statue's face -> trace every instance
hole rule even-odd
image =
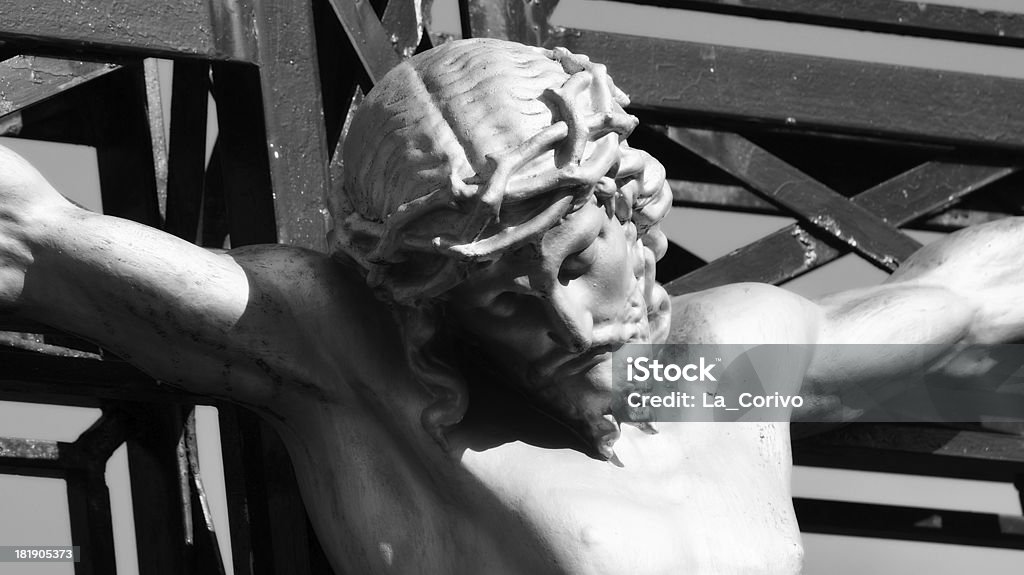
[[[367,283],[402,308],[427,314],[408,314],[409,334],[435,334],[442,317],[450,319],[540,406],[571,426],[607,456],[619,429],[611,415],[611,352],[627,342],[664,336],[668,321],[651,321],[649,317],[668,318],[668,297],[654,285],[654,261],[664,253],[666,240],[656,226],[672,203],[662,167],[647,154],[629,147],[625,140],[638,122],[622,108],[629,102],[601,66],[561,48],[549,51],[498,40],[471,39],[444,44],[395,67],[367,96],[351,124],[344,151],[345,177],[341,192],[332,201],[332,248],[347,254],[366,270]],[[423,413],[425,429],[443,443],[443,428],[453,426],[465,414],[465,384],[455,365],[430,359],[430,346],[409,346],[419,378],[435,392],[436,403]],[[445,307],[416,305],[437,298],[447,301]]]
[[[582,433],[602,436],[613,430],[595,430],[615,423],[604,416],[611,411],[611,352],[627,342],[648,341],[649,331],[644,293],[644,250],[632,220],[620,221],[609,207],[603,204],[592,194],[576,198],[576,209],[532,243],[506,254],[495,263],[475,273],[450,293],[450,307],[458,324],[507,372],[514,374],[527,393],[558,414],[591,427]]]

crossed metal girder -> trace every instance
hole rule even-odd
[[[747,185],[764,200],[795,216],[799,222],[769,235],[668,283],[666,287],[670,294],[677,295],[730,283],[746,281],[781,283],[821,266],[851,250],[881,268],[890,272],[921,245],[895,227],[948,207],[973,191],[1018,171],[1019,165],[978,165],[947,160],[927,162],[848,199],[739,135],[725,132],[672,128],[665,138],[697,154]]]
[[[125,441],[124,430],[118,419],[104,414],[73,443],[7,438],[0,438],[0,473],[65,479],[67,489],[72,540],[89,551],[76,566],[76,575],[87,575],[116,572],[109,493],[104,478],[105,464],[115,449]]]
[[[689,207],[778,216],[785,212],[742,185],[713,183],[683,179],[669,179],[668,183],[673,193],[673,206]],[[907,223],[917,229],[950,232],[969,226],[977,225],[1008,217],[1005,211],[960,208],[953,206],[939,212],[926,215]],[[951,162],[950,167],[955,170],[968,170],[977,169],[987,173],[989,166],[974,165]],[[936,182],[932,189],[945,189],[946,181]],[[958,181],[958,176],[953,175],[954,181]],[[982,186],[991,182],[983,181]]]
[[[886,222],[788,164],[738,134],[689,129],[669,128],[669,138],[749,185],[767,200],[797,215],[808,228],[831,236],[884,270],[892,273],[898,264],[919,248],[920,244]]]
[[[105,479],[106,464],[116,449],[127,443],[133,500],[140,502],[133,507],[136,526],[137,552],[141,571],[148,573],[167,572],[223,575],[224,568],[199,468],[194,412],[188,405],[170,410],[117,402],[104,406],[102,416],[73,442],[0,437],[0,473],[64,479],[67,489],[72,540],[84,550],[81,559],[75,566],[76,575],[103,575],[115,572],[113,529],[109,494]]]

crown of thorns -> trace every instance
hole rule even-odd
[[[570,197],[557,201],[522,223],[500,227],[501,207],[567,188],[606,197],[618,193],[614,180],[620,144],[636,127],[638,120],[621,109],[629,103],[628,97],[614,85],[604,66],[560,47],[553,50],[535,49],[560,64],[569,77],[559,88],[549,88],[539,97],[556,106],[562,118],[515,147],[497,154],[486,155],[486,168],[465,180],[448,171],[447,182],[426,194],[402,204],[382,221],[371,220],[352,210],[335,227],[336,241],[367,269],[367,283],[374,288],[384,287],[392,299],[399,302],[436,297],[463,281],[472,263],[496,260],[502,253],[523,245],[557,224],[576,204]],[[450,227],[443,234],[414,225],[437,212],[458,212],[461,225]],[[411,278],[407,268],[416,258],[443,257],[430,273]],[[522,174],[522,168],[535,159],[553,150],[554,162],[537,171]],[[589,90],[591,105],[581,106],[578,96]],[[632,204],[650,198],[629,198],[627,211],[632,212]],[[586,145],[594,141],[592,152],[584,158]]]

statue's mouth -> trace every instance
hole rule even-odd
[[[559,380],[563,378],[575,376],[590,370],[604,362],[611,360],[613,353],[624,345],[628,340],[617,339],[611,342],[592,345],[582,352],[570,353],[559,353],[544,359],[535,366],[533,372],[537,376],[536,381],[542,381]]]
[[[595,329],[595,339],[583,351],[555,353],[543,358],[533,366],[532,373],[536,377],[531,379],[540,382],[576,376],[610,360],[613,353],[627,343],[643,343],[649,340],[649,327],[647,323],[646,307],[641,284],[638,280],[634,285],[632,292],[622,307],[616,320]]]
[[[622,345],[618,344],[613,346],[604,346],[576,356],[561,365],[556,371],[554,375],[567,377],[574,376],[587,371],[600,364],[611,360],[613,351]]]

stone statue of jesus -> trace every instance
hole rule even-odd
[[[627,343],[926,343],[937,352],[927,363],[939,370],[964,344],[1009,341],[1024,337],[1024,222],[1015,218],[961,231],[920,250],[883,284],[812,301],[768,284],[729,285],[672,299],[654,281],[655,264],[667,247],[658,223],[672,204],[662,165],[625,141],[638,121],[623,110],[628,101],[603,66],[567,52],[480,39],[447,43],[398,65],[369,95],[353,120],[343,150],[345,178],[330,193],[333,224],[330,255],[280,245],[256,246],[215,254],[149,227],[85,211],[65,200],[33,167],[9,150],[0,149],[0,306],[6,311],[92,339],[162,381],[249,406],[272,422],[289,449],[309,515],[331,563],[339,573],[526,574],[797,573],[801,566],[801,543],[790,495],[791,458],[788,423],[663,423],[657,428],[619,423],[612,414],[611,353]],[[866,367],[806,354],[774,374],[775,391],[841,398],[845,386],[879,380],[906,367],[898,354]]]

